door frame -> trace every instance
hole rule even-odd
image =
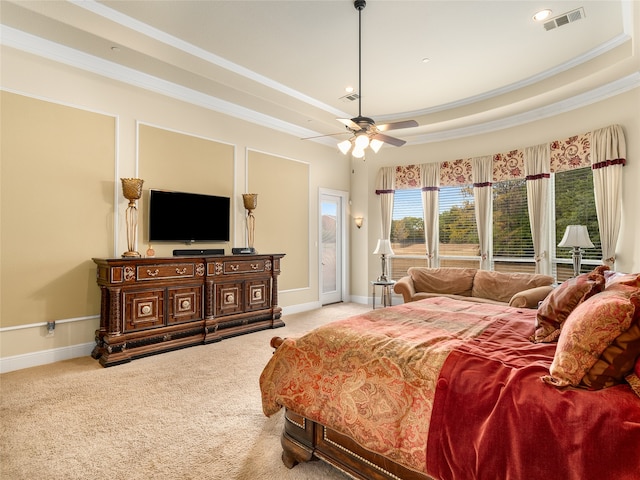
[[[323,304],[323,294],[322,290],[323,280],[322,276],[323,272],[322,259],[320,252],[320,248],[322,244],[322,199],[324,195],[337,197],[341,197],[340,226],[340,237],[336,240],[341,242],[341,250],[342,254],[339,263],[339,267],[341,278],[341,286],[340,297],[342,302],[346,302],[350,301],[348,283],[350,278],[348,269],[349,247],[350,249],[348,223],[347,207],[349,200],[349,192],[345,191],[324,188],[320,187],[318,194],[318,238],[317,242],[318,260],[318,298],[321,305]]]

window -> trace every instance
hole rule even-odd
[[[492,188],[493,208],[493,270],[535,273],[534,251],[528,212],[526,179],[516,179],[495,183]]]
[[[475,205],[472,185],[464,186],[449,186],[440,188],[439,197],[439,246],[440,266],[452,266],[477,268],[479,264],[479,243],[475,217]]]
[[[406,275],[407,269],[412,266],[427,266],[421,189],[410,189],[408,190],[396,190],[394,194],[394,202],[391,229],[391,241],[395,256],[391,258],[389,271],[392,279],[398,279]]]
[[[555,246],[560,242],[568,225],[586,225],[591,241],[595,248],[583,249],[582,255],[581,272],[588,272],[601,263],[602,254],[593,187],[593,174],[589,167],[560,172],[554,174],[555,226]],[[553,262],[557,280],[563,281],[573,276],[572,249],[556,247],[556,254]]]
[[[553,272],[560,283],[573,275],[571,249],[555,247],[562,238],[567,225],[574,224],[586,225],[594,248],[583,250],[582,272],[589,271],[601,263],[602,257],[593,187],[593,176],[590,168],[584,167],[553,174],[551,178],[550,206],[549,217],[551,231],[555,231],[555,243],[551,239],[550,252]],[[526,180],[522,179],[495,182],[492,188],[493,213],[492,230],[492,269],[498,271],[535,272],[534,252],[528,213]],[[472,185],[439,187],[439,265],[446,266],[478,267],[480,256]],[[421,189],[395,191],[391,238],[394,255],[391,260],[391,277],[397,279],[405,275],[410,266],[427,266],[425,247]]]

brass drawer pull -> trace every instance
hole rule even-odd
[[[251,268],[254,270],[258,270],[259,268],[259,264],[251,264]]]
[[[159,274],[159,270],[157,269],[153,271],[149,270],[146,271],[147,275],[154,277],[158,275]]]
[[[180,275],[185,274],[187,272],[187,268],[186,267],[182,269],[176,268],[176,273]]]
[[[230,269],[233,271],[238,271],[239,267],[239,265],[230,265]]]

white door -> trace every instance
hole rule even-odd
[[[321,190],[320,195],[320,256],[320,275],[321,301],[322,305],[340,302],[344,300],[345,271],[345,216],[347,193],[335,191]]]

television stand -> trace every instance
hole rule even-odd
[[[282,327],[281,308],[277,305],[278,295],[277,280],[280,273],[280,261],[284,254],[256,255],[235,256],[191,256],[156,258],[133,258],[93,259],[97,266],[97,280],[101,293],[100,327],[96,332],[96,345],[91,355],[105,367],[128,362],[136,358],[185,347],[219,341],[223,339],[264,329]]]

